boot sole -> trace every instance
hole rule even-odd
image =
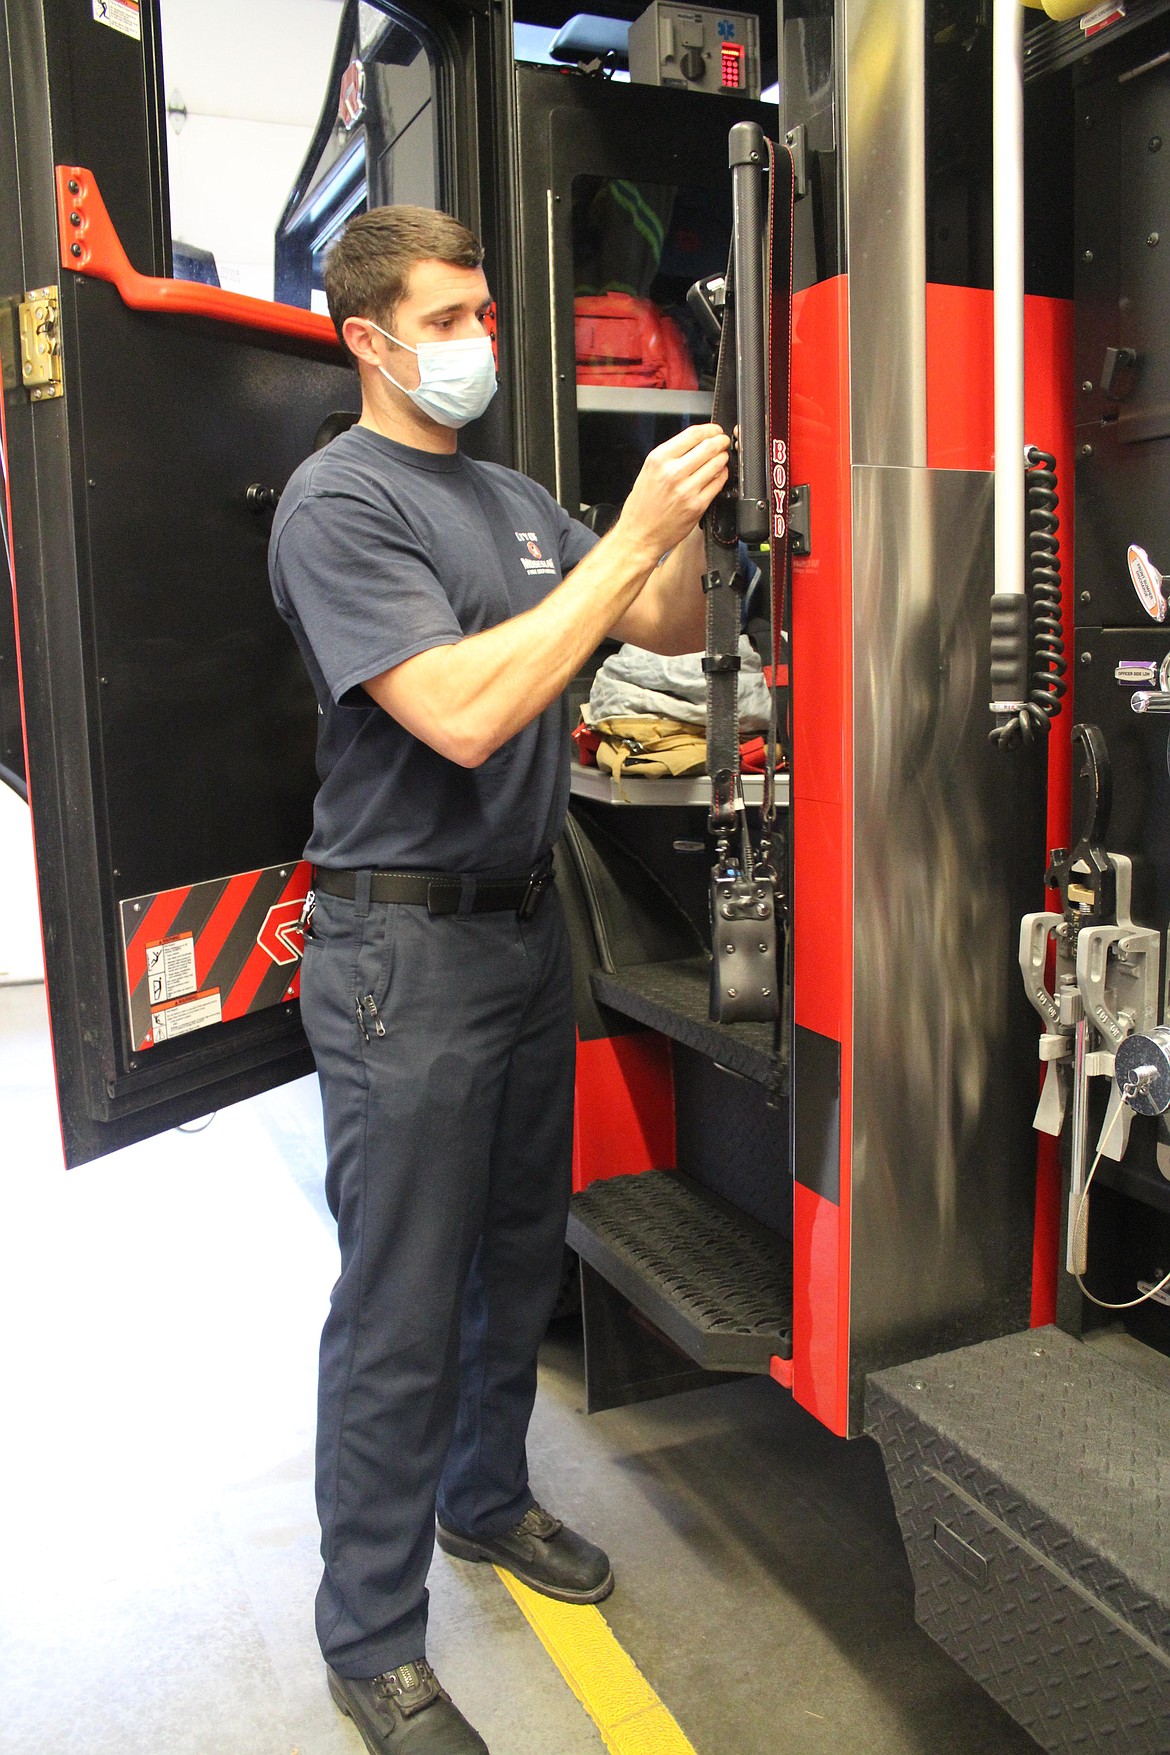
[[[436,1537],[439,1547],[450,1556],[473,1562],[488,1562],[499,1567],[536,1592],[554,1600],[574,1605],[592,1605],[606,1599],[613,1591],[615,1583],[612,1569],[599,1585],[588,1591],[576,1591],[552,1585],[525,1571],[511,1559],[499,1555],[471,1540],[437,1526]]]

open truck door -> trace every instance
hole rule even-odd
[[[12,0],[0,12],[0,52],[14,71],[0,98],[0,282],[15,621],[0,636],[5,779],[29,784],[65,1161],[71,1167],[312,1069],[298,1014],[299,914],[310,874],[299,858],[311,821],[317,706],[293,642],[271,603],[265,562],[272,507],[330,415],[354,418],[359,390],[309,284],[299,307],[225,288],[201,238],[171,238],[165,60],[158,5]],[[320,72],[318,137],[346,145],[371,98],[410,85],[413,106],[384,105],[421,186],[406,198],[448,205],[477,228],[495,225],[499,196],[472,149],[502,25],[450,3],[432,18],[348,1]],[[312,237],[319,259],[328,235],[356,205],[329,212]],[[380,167],[391,165],[397,137],[392,124],[376,132]],[[352,70],[369,63],[371,89],[363,97]],[[454,95],[437,123],[439,89]]]

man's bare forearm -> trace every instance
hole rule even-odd
[[[701,584],[706,559],[703,532],[696,527],[651,574],[645,587],[611,631],[613,637],[666,656],[702,651],[705,644],[705,602]]]
[[[483,632],[423,653],[364,684],[369,694],[395,719],[442,754],[466,767],[477,766],[558,698],[585,660],[639,596],[658,558],[632,540],[619,523],[540,605]]]
[[[478,766],[551,704],[606,634],[619,627],[664,553],[686,546],[697,521],[727,478],[727,436],[712,424],[686,429],[654,449],[645,460],[616,525],[541,605],[492,629],[417,655],[363,684],[375,701],[408,731],[448,758],[467,767]],[[671,590],[675,568],[665,563],[654,595]],[[657,623],[670,616],[662,603],[651,618]]]

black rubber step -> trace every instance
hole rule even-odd
[[[567,1242],[633,1305],[699,1365],[708,1370],[768,1373],[771,1357],[791,1358],[792,1267],[791,1244],[680,1172],[652,1171],[596,1182],[572,1199]]]
[[[777,1072],[774,1026],[770,1024],[718,1024],[709,1018],[710,961],[705,955],[676,961],[625,967],[613,974],[595,970],[592,980],[597,1001],[707,1056],[732,1071],[767,1085]]]

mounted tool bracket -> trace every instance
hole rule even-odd
[[[1047,1069],[1034,1123],[1036,1130],[1059,1136],[1072,1098],[1072,1135],[1067,1267],[1073,1274],[1085,1272],[1084,1191],[1087,1179],[1090,1078],[1110,1079],[1109,1101],[1097,1145],[1098,1155],[1120,1160],[1127,1149],[1133,1112],[1114,1077],[1117,1052],[1132,1034],[1146,1035],[1158,1025],[1161,936],[1132,920],[1132,861],[1126,856],[1104,850],[1111,804],[1111,774],[1104,737],[1095,725],[1076,725],[1072,737],[1083,754],[1078,776],[1089,783],[1089,810],[1084,830],[1072,851],[1054,850],[1048,882],[1059,886],[1063,912],[1041,911],[1023,917],[1018,962],[1028,998],[1044,1024],[1038,1052]],[[1053,977],[1051,991],[1047,982],[1051,949]]]
[[[1063,1128],[1068,1100],[1068,1071],[1071,1066],[1075,1029],[1083,1014],[1083,1005],[1076,987],[1075,960],[1069,949],[1069,939],[1062,914],[1043,911],[1024,916],[1021,925],[1019,963],[1027,997],[1045,1026],[1039,1045],[1039,1057],[1047,1069],[1033,1125],[1035,1129],[1058,1137]],[[1046,979],[1050,944],[1055,938],[1055,979],[1051,993]]]
[[[1072,1095],[1073,1128],[1067,1266],[1071,1273],[1086,1271],[1084,1229],[1071,1218],[1081,1210],[1088,1155],[1089,1079],[1109,1078],[1109,1096],[1096,1151],[1118,1162],[1127,1150],[1133,1113],[1114,1076],[1117,1052],[1132,1034],[1147,1035],[1157,1024],[1160,975],[1160,935],[1135,924],[1131,917],[1132,864],[1125,855],[1106,854],[1116,889],[1116,920],[1114,924],[1078,927],[1065,913],[1039,912],[1023,917],[1019,958],[1026,994],[1045,1026],[1038,1053],[1047,1070],[1033,1124],[1037,1131],[1060,1136]],[[1054,979],[1051,993],[1045,981],[1050,943],[1055,947]]]
[[[1117,925],[1085,928],[1078,935],[1076,953],[1076,983],[1087,1018],[1101,1042],[1087,1057],[1086,1076],[1109,1076],[1112,1082],[1116,1051],[1131,1033],[1147,1034],[1157,1023],[1160,974],[1160,934],[1134,925],[1131,916],[1132,864],[1124,855],[1108,855],[1116,873]],[[1098,1147],[1103,1155],[1120,1161],[1127,1149],[1133,1110],[1123,1103],[1120,1087],[1113,1080]]]
[[[1113,1076],[1115,1053],[1131,1032],[1148,1033],[1157,1022],[1160,969],[1160,937],[1156,932],[1135,925],[1131,917],[1132,863],[1125,855],[1107,854],[1116,879],[1116,925],[1075,928],[1061,913],[1038,912],[1025,916],[1021,924],[1019,961],[1026,994],[1045,1026],[1039,1045],[1039,1058],[1048,1068],[1034,1123],[1036,1130],[1059,1136],[1067,1111],[1068,1071],[1073,1061],[1077,1025],[1086,1020],[1101,1041],[1086,1053],[1085,1077]],[[1105,1155],[1121,1159],[1128,1143],[1129,1114],[1114,1131],[1114,1115],[1122,1100],[1115,1085],[1101,1136],[1113,1131]],[[1053,990],[1046,983],[1049,947],[1054,942],[1055,957]]]

